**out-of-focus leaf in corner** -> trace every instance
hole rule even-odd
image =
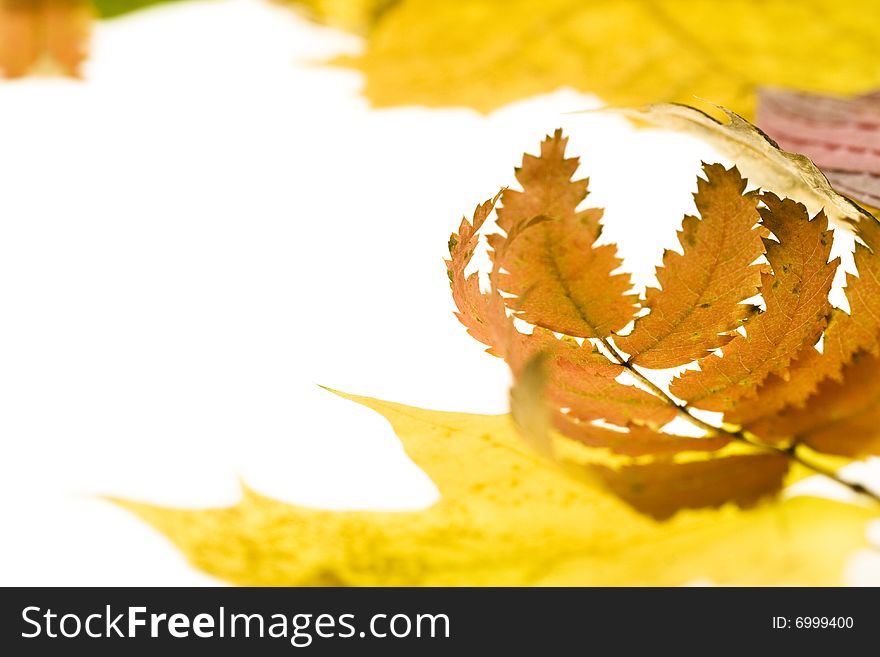
[[[92,17],[92,9],[88,0],[0,0],[0,72],[6,78],[16,78],[35,73],[47,74],[59,74],[79,78],[81,66],[88,54]]]
[[[784,149],[801,151],[815,162],[839,191],[872,208],[880,208],[880,92],[852,97],[844,97],[770,88],[762,88],[758,95],[757,124]]]

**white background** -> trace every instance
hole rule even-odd
[[[566,90],[518,103],[485,117],[469,110],[371,109],[359,93],[359,74],[315,65],[322,58],[362,47],[358,38],[314,25],[259,0],[212,0],[158,8],[99,24],[84,82],[39,78],[0,84],[0,498],[3,528],[1,583],[142,585],[211,583],[150,528],[95,496],[111,494],[181,506],[214,506],[235,503],[239,479],[273,497],[326,508],[416,508],[436,500],[434,485],[408,460],[384,420],[318,388],[316,384],[433,408],[485,412],[505,411],[508,380],[506,367],[484,353],[455,321],[442,260],[449,234],[476,204],[513,182],[513,168],[524,151],[535,152],[543,135],[562,125],[571,135],[570,153],[581,155],[595,204],[606,207],[605,241],[619,241],[627,266],[644,286],[692,200],[700,159],[716,160],[707,146],[675,135],[634,131],[614,117],[569,113],[598,105],[597,99]],[[851,582],[878,583],[878,557],[862,554],[853,565]]]

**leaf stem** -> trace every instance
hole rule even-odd
[[[646,387],[653,394],[677,409],[678,415],[695,426],[705,431],[718,434],[723,434],[729,438],[774,453],[782,455],[799,464],[848,488],[855,493],[880,503],[880,495],[859,483],[849,481],[834,471],[812,462],[797,452],[798,444],[793,444],[787,449],[764,443],[756,436],[752,437],[741,430],[735,430],[716,426],[699,418],[693,414],[693,410],[688,404],[678,401],[652,381],[638,369],[606,338],[597,339],[610,355],[612,359]]]

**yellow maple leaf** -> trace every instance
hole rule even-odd
[[[620,0],[613,2],[570,0],[464,0],[448,3],[425,0],[403,0],[384,13],[370,34],[364,54],[337,60],[366,73],[366,95],[378,106],[417,104],[432,106],[467,106],[486,112],[522,98],[566,87],[597,94],[607,103],[633,105],[664,100],[689,102],[696,95],[720,103],[748,117],[754,114],[756,85],[771,85],[844,94],[862,92],[880,85],[880,44],[875,23],[864,19],[877,10],[871,1],[806,0],[795,3],[782,0],[731,0],[722,4],[712,0]]]
[[[167,535],[196,567],[236,584],[256,585],[676,585],[706,578],[720,584],[775,584],[840,585],[847,557],[865,544],[865,525],[877,510],[818,498],[798,497],[745,512],[728,505],[719,511],[685,512],[662,524],[640,515],[612,496],[568,477],[523,444],[508,415],[483,415],[430,411],[363,397],[341,395],[381,413],[390,422],[410,457],[429,475],[440,490],[441,500],[426,510],[394,512],[316,510],[273,500],[246,489],[239,504],[226,509],[183,510],[127,501],[118,502]]]

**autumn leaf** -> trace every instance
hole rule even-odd
[[[876,135],[876,127],[880,119],[880,98],[875,94],[847,97],[808,93],[775,88],[762,88],[759,92],[759,115],[763,129],[785,148],[797,148],[807,153],[818,166],[833,170],[865,171],[880,174],[880,157],[875,152],[880,143]]]
[[[659,462],[624,466],[618,470],[602,466],[596,466],[611,490],[635,509],[661,520],[670,518],[682,509],[716,507],[732,502],[744,508],[753,506],[764,497],[781,490],[789,464],[786,456],[778,454],[750,454],[682,463]]]
[[[449,242],[450,259],[446,262],[453,298],[458,309],[457,315],[472,336],[489,347],[489,352],[506,360],[515,374],[537,352],[546,352],[551,369],[549,394],[562,405],[567,406],[573,416],[584,420],[603,419],[625,424],[635,421],[662,425],[674,417],[676,411],[643,390],[616,381],[624,367],[610,362],[589,344],[581,345],[572,339],[560,340],[539,326],[530,335],[519,332],[505,310],[507,302],[521,309],[520,300],[506,301],[500,293],[500,284],[511,281],[510,271],[517,272],[515,257],[523,252],[516,244],[541,225],[553,220],[539,213],[540,221],[534,222],[530,212],[551,211],[562,216],[582,216],[590,222],[595,211],[574,214],[574,209],[586,195],[586,181],[570,181],[578,163],[564,157],[565,141],[559,132],[542,143],[542,157],[526,156],[518,175],[524,191],[505,189],[498,197],[477,207],[472,220],[462,219],[458,232],[451,235]],[[478,274],[464,274],[477,248],[479,231],[500,198],[504,206],[499,211],[499,225],[510,232],[493,234],[491,238],[493,267],[490,274],[491,292],[481,292]],[[620,264],[610,248],[593,249],[590,241],[590,251],[600,250],[601,258],[589,260],[593,271],[618,282],[617,290],[629,288],[627,277],[611,277],[610,268]],[[580,264],[573,260],[573,271],[580,275],[588,300],[593,283]],[[629,316],[633,313],[632,303],[625,299],[612,311]],[[558,295],[560,288],[557,281],[549,280],[550,288]],[[541,192],[545,185],[550,191]]]
[[[602,434],[597,442],[582,439],[597,436],[580,422],[580,435],[560,421],[568,421],[567,414],[546,403],[546,354],[538,354],[523,368],[511,391],[511,417],[526,442],[566,474],[592,485],[600,484],[639,511],[660,520],[667,520],[683,509],[717,508],[731,502],[746,509],[781,490],[789,473],[789,457],[783,452],[763,452],[758,445],[740,445],[723,436],[707,438],[688,438],[661,433],[638,427],[631,427],[629,433],[633,440],[628,449],[620,447],[628,444],[623,435],[614,443],[603,444]],[[614,454],[658,457],[654,460],[604,458],[592,449],[573,450],[570,441],[559,441],[552,429],[558,429],[564,436],[589,447],[609,447]],[[801,469],[795,468],[793,480],[798,478]]]
[[[722,356],[713,354],[698,361],[701,370],[685,372],[670,385],[670,392],[698,408],[719,411],[727,410],[743,397],[751,397],[767,376],[784,372],[800,349],[814,345],[822,335],[831,307],[828,297],[839,258],[829,262],[832,240],[824,213],[809,219],[804,206],[790,200],[781,200],[771,193],[763,193],[762,198],[763,207],[759,209],[763,225],[772,231],[779,241],[765,239],[766,253],[773,271],[761,274],[761,293],[767,305],[766,311],[749,322],[745,335],[738,335],[724,347]]]
[[[0,0],[0,71],[6,78],[15,78],[36,72],[51,72],[76,77],[80,76],[81,66],[87,55],[92,15],[88,0]]]
[[[818,387],[814,395],[802,407],[790,406],[775,415],[770,415],[750,424],[750,429],[763,435],[777,439],[784,438],[799,444],[804,444],[820,452],[856,458],[880,454],[880,356],[859,351],[844,369],[839,379],[826,378]]]
[[[589,420],[601,418],[623,423],[638,419],[643,422],[664,424],[674,417],[674,411],[641,389],[615,381],[624,368],[610,362],[590,345],[583,346],[571,339],[559,340],[546,330],[536,329],[528,335],[517,331],[494,282],[499,278],[503,257],[495,256],[492,275],[493,288],[491,293],[481,292],[478,274],[465,272],[477,248],[480,230],[501,195],[476,207],[472,221],[462,218],[458,232],[451,235],[448,243],[450,258],[446,262],[453,298],[458,309],[457,316],[472,336],[488,347],[489,353],[505,359],[516,374],[535,353],[547,353],[552,371],[551,393],[558,402],[569,407],[573,417]],[[495,246],[502,251],[506,248],[507,240],[496,233]]]
[[[628,275],[611,273],[622,264],[613,245],[596,246],[594,242],[600,235],[601,211],[596,209],[576,210],[587,194],[588,180],[570,180],[578,166],[578,159],[564,157],[567,139],[558,131],[542,143],[540,157],[526,155],[516,175],[524,190],[505,189],[501,197],[502,208],[498,212],[498,224],[509,236],[502,252],[497,239],[493,244],[500,267],[497,283],[499,289],[514,296],[508,302],[518,316],[531,324],[577,337],[606,337],[625,326],[633,318],[636,296],[626,292],[632,287]]]
[[[567,437],[592,448],[605,448],[616,454],[631,456],[654,456],[666,454],[672,455],[688,451],[716,451],[729,444],[730,440],[722,436],[707,438],[701,438],[663,433],[638,425],[625,426],[620,429],[613,428],[579,420],[570,413],[555,413],[552,418],[553,427]]]
[[[811,346],[800,349],[784,379],[776,375],[771,375],[748,403],[730,410],[726,416],[732,421],[754,429],[756,423],[788,406],[799,407],[815,392],[819,384],[826,379],[841,380],[843,367],[861,350],[878,354],[880,334],[880,259],[875,255],[880,247],[880,223],[866,219],[855,227],[856,234],[865,244],[856,243],[854,259],[859,275],[847,274],[846,294],[850,307],[850,314],[834,307],[824,336],[822,352]],[[761,432],[765,439],[777,439],[779,424],[763,422]]]
[[[382,414],[391,424],[410,457],[430,476],[440,491],[440,500],[428,509],[399,512],[363,511],[338,512],[313,509],[272,500],[246,488],[238,505],[219,509],[182,510],[120,500],[116,501],[165,534],[196,567],[225,580],[241,585],[678,585],[698,580],[724,584],[769,585],[840,585],[849,555],[865,545],[865,525],[877,513],[864,507],[810,497],[797,497],[747,513],[731,507],[712,512],[684,512],[662,525],[634,511],[612,497],[565,476],[523,444],[509,417],[428,411],[373,399],[343,395]]]
[[[784,148],[805,153],[818,165],[836,188],[863,204],[875,208],[880,208],[880,94],[876,93],[850,97],[810,93],[770,88],[761,88],[758,95],[757,124]]]
[[[565,139],[558,132],[544,141],[540,156],[527,156],[517,175],[523,190],[507,190],[478,206],[450,237],[446,269],[458,316],[470,334],[509,364],[514,377],[510,415],[481,415],[432,411],[342,394],[386,416],[410,457],[438,485],[440,500],[427,509],[400,512],[319,510],[288,504],[245,490],[240,504],[224,509],[180,510],[116,499],[165,534],[199,568],[237,584],[265,585],[677,585],[700,579],[720,584],[789,585],[839,584],[847,557],[865,543],[865,524],[878,515],[877,494],[844,478],[815,453],[855,458],[877,452],[878,357],[861,350],[878,331],[869,316],[875,302],[873,224],[862,223],[864,244],[857,251],[859,278],[850,278],[851,313],[830,313],[839,326],[838,372],[817,383],[818,403],[785,408],[768,418],[786,427],[786,444],[780,446],[757,430],[707,422],[673,397],[617,348],[622,336],[612,330],[601,337],[574,337],[523,320],[520,299],[503,291],[514,267],[523,280],[542,280],[553,261],[532,244],[519,245],[531,232],[556,223],[579,234],[599,218],[581,207],[587,182],[575,178],[576,162],[564,156]],[[822,212],[811,217],[803,205],[761,189],[750,192],[737,170],[708,164],[694,200],[699,215],[685,219],[680,259],[667,258],[666,267],[684,280],[705,282],[687,297],[673,278],[651,296],[650,311],[699,301],[709,289],[723,310],[700,330],[700,354],[722,339],[721,355],[692,356],[703,370],[689,370],[677,381],[726,373],[750,391],[771,374],[790,382],[795,357],[821,337],[830,309],[827,296],[837,260],[829,261],[831,233]],[[789,484],[816,472],[848,485],[860,500],[846,503],[806,497],[779,497]],[[500,229],[487,238],[492,264],[484,285],[479,272],[468,271],[494,212]],[[757,289],[767,309],[745,321],[736,307]],[[612,269],[597,266],[575,279],[579,285],[606,285]],[[732,291],[719,284],[706,251],[717,248]],[[575,240],[561,232],[555,236],[592,261],[593,239]],[[665,426],[675,415],[691,423],[702,435],[678,435]],[[553,301],[545,309],[551,321],[560,303],[565,313],[572,302],[549,285]],[[763,253],[769,263],[756,271],[754,257]],[[633,305],[622,285],[618,295]],[[752,397],[729,393],[745,404]]]
[[[375,105],[467,106],[487,112],[517,100],[567,87],[597,95],[608,104],[631,105],[662,101],[691,102],[695,96],[714,100],[750,118],[754,112],[756,87],[768,85],[829,94],[858,94],[880,87],[880,73],[873,64],[880,52],[865,16],[874,9],[868,0],[847,3],[819,0],[798,3],[734,0],[720,12],[714,2],[623,0],[611,3],[552,0],[535,5],[524,0],[465,0],[453,3],[435,3],[428,0],[270,0],[288,6],[318,21],[367,36],[363,54],[339,57],[334,63],[356,68],[366,75],[365,93]],[[100,18],[111,18],[149,7],[181,2],[185,0],[3,0],[4,5],[91,4]],[[7,38],[21,24],[0,18],[5,23],[8,76],[18,76],[22,61],[27,63],[33,50],[28,37]],[[65,19],[54,29],[79,32],[79,20]],[[88,38],[81,37],[77,48],[81,62]],[[841,180],[842,185],[864,186],[862,181]],[[822,43],[821,56],[816,56],[816,43]]]
[[[0,0],[0,72],[6,78],[18,78],[29,74],[52,72],[74,77],[81,77],[81,66],[89,54],[92,22],[93,17],[109,19],[156,6],[181,3],[187,0]],[[273,0],[279,4],[296,7],[320,22],[355,31],[365,31],[395,0]]]
[[[753,313],[753,307],[741,302],[757,294],[762,267],[751,264],[765,253],[760,231],[756,229],[758,195],[754,192],[744,193],[746,182],[735,168],[728,170],[719,165],[704,165],[706,179],[698,179],[698,191],[695,198],[700,217],[686,216],[679,237],[684,254],[666,250],[662,266],[656,270],[660,288],[649,288],[644,305],[650,313],[637,319],[632,333],[615,339],[616,345],[629,354],[631,363],[650,368],[668,368],[686,364],[729,342],[735,329]]]
[[[877,136],[877,130],[880,125],[880,96],[877,92],[851,97],[810,93],[773,88],[764,88],[759,91],[758,119],[763,129],[784,148],[798,149],[814,160],[837,189],[870,207],[880,207],[880,141]]]
[[[494,256],[490,292],[480,292],[476,273],[465,279],[463,274],[477,246],[477,231],[482,228],[495,201],[478,206],[472,222],[464,221],[450,240],[450,260],[447,265],[460,320],[484,343],[494,344],[484,329],[496,326],[494,339],[509,346],[492,352],[507,359],[518,381],[512,394],[512,412],[517,424],[530,427],[521,433],[536,450],[554,458],[551,440],[535,427],[553,427],[585,446],[607,448],[618,454],[678,455],[718,450],[730,442],[726,438],[690,439],[658,434],[640,422],[657,427],[671,420],[678,408],[642,389],[613,380],[624,371],[623,360],[616,363],[586,342],[582,345],[569,338],[558,339],[539,326],[530,334],[521,334],[503,312],[504,303],[522,307],[500,295],[500,286],[511,277],[504,273],[520,266],[522,276],[540,275],[543,267],[558,275],[559,267],[539,249],[517,249],[517,243],[536,229],[555,221],[546,211],[552,203],[551,215],[590,218],[591,211],[576,212],[578,204],[585,196],[586,182],[571,181],[577,162],[563,158],[565,141],[559,132],[544,140],[540,157],[528,156],[516,174],[525,191],[504,190],[500,197],[506,206],[498,211],[498,225],[506,232],[489,236]],[[634,465],[626,468],[589,470],[593,479],[598,472],[608,487],[641,510],[665,519],[684,507],[718,506],[730,500],[746,505],[778,490],[788,469],[787,457],[768,459],[766,454],[742,455],[717,454],[718,462],[697,464]],[[707,469],[712,474],[731,466],[736,480],[744,458],[746,462],[770,466],[770,475],[758,478],[753,488],[719,487],[711,477],[694,477]],[[716,182],[710,194],[719,194],[721,204],[742,203],[745,182],[734,173],[716,167],[730,184]],[[541,401],[529,379],[537,358],[547,373],[541,390],[557,409],[545,418],[539,410]],[[620,264],[616,260],[611,267],[597,268],[582,277],[581,284],[587,288],[605,285],[611,270]],[[636,487],[637,477],[654,476],[648,496],[621,495]],[[552,312],[554,303],[568,309],[571,297],[550,286],[551,303],[546,307]],[[758,216],[754,197],[743,230],[747,236]],[[740,264],[748,271],[752,261],[765,250],[756,233],[757,250]],[[571,259],[594,249],[590,241],[572,250]],[[562,459],[564,471],[584,474],[588,471]],[[590,423],[597,418],[618,426],[620,431]],[[625,436],[638,436],[638,447],[627,443]],[[492,305],[494,321],[481,321]],[[511,253],[519,254],[519,263],[512,263]],[[572,230],[579,231],[584,223],[576,222]]]
[[[514,358],[515,347],[512,343],[512,324],[506,314],[504,304],[497,294],[484,294],[480,288],[479,276],[475,273],[466,276],[465,271],[472,259],[479,241],[479,231],[492,211],[500,195],[476,207],[472,221],[462,218],[458,232],[451,235],[447,245],[451,257],[446,263],[453,299],[460,311],[456,315],[467,328],[470,335],[490,348],[489,352],[503,358],[510,354],[510,359]]]
[[[649,288],[631,332],[623,332],[633,302],[627,286],[609,283],[621,264],[608,244],[609,260],[595,267],[596,212],[579,206],[586,196],[586,180],[574,179],[578,162],[564,156],[565,140],[558,131],[543,142],[540,156],[527,156],[516,175],[524,190],[503,190],[496,218],[501,232],[487,236],[493,263],[488,290],[482,292],[477,272],[463,278],[497,200],[479,206],[472,222],[465,221],[450,241],[449,277],[460,320],[493,352],[508,361],[516,381],[511,394],[511,414],[525,442],[565,474],[612,493],[643,513],[665,520],[684,509],[757,504],[809,472],[824,474],[876,499],[876,495],[843,478],[802,450],[820,445],[812,431],[797,432],[784,421],[799,412],[791,403],[834,391],[829,386],[862,385],[868,368],[854,368],[853,359],[866,349],[877,352],[880,332],[879,260],[875,248],[880,230],[872,216],[841,198],[837,209],[853,209],[862,220],[852,225],[862,239],[854,256],[860,275],[847,277],[851,313],[832,308],[828,296],[840,258],[831,259],[832,234],[823,210],[811,218],[803,204],[760,189],[746,192],[748,183],[736,169],[706,164],[694,200],[698,215],[685,217],[680,235],[682,253],[667,253],[658,272],[659,288]],[[758,146],[749,155],[756,170],[774,169],[794,189],[821,175],[807,159],[770,148],[771,165],[761,166]],[[845,443],[820,451],[857,458],[873,450],[873,432],[864,431],[858,449]],[[679,373],[666,390],[643,370],[697,364]],[[663,428],[676,414],[696,426],[703,436],[676,436]],[[871,420],[866,401],[837,418],[862,426]],[[612,329],[597,331],[593,319],[622,306],[627,305]],[[757,131],[737,116],[735,134],[754,146]],[[711,424],[693,413],[694,409],[725,411],[725,424]],[[807,190],[814,200],[839,198],[828,188]],[[766,309],[759,311],[744,302],[758,293]],[[814,347],[821,338],[828,342],[821,352]],[[821,399],[808,408],[826,409]],[[830,421],[831,415],[819,409],[818,416]],[[661,115],[690,116],[661,110]]]
[[[81,67],[89,55],[93,18],[113,18],[157,5],[177,3],[185,0],[0,0],[0,73],[7,78],[15,78],[37,73],[56,73],[72,77],[81,77]]]
[[[822,211],[835,223],[854,225],[866,217],[873,218],[869,212],[833,188],[827,178],[809,158],[799,153],[784,150],[764,133],[742,117],[726,108],[718,106],[705,107],[707,111],[718,114],[720,119],[689,105],[659,103],[637,108],[613,108],[600,111],[617,113],[628,118],[636,125],[654,127],[683,133],[705,141],[721,154],[735,162],[738,169],[753,185],[773,192],[780,196],[791,198],[805,205],[811,215]]]
[[[604,420],[613,424],[625,426],[631,423],[647,424],[657,426],[665,424],[674,418],[675,410],[649,393],[633,385],[624,384],[617,380],[624,370],[622,366],[612,363],[599,351],[590,345],[582,346],[570,340],[558,340],[554,338],[551,345],[548,338],[542,343],[526,339],[532,351],[550,354],[549,364],[550,368],[548,396],[562,408],[566,408],[569,416],[583,421]]]
[[[847,94],[864,92],[880,86],[879,51],[874,23],[865,19],[876,11],[871,1],[839,2],[832,0],[807,0],[800,2],[737,0],[727,2],[670,0],[621,0],[614,2],[585,2],[578,0],[465,0],[449,3],[426,0],[402,0],[383,13],[368,36],[365,52],[335,60],[365,73],[365,95],[376,105],[468,106],[486,113],[513,101],[565,87],[595,94],[612,105],[638,105],[663,101],[691,102],[694,96],[710,99],[750,118],[754,113],[756,85],[772,85],[808,91]]]

